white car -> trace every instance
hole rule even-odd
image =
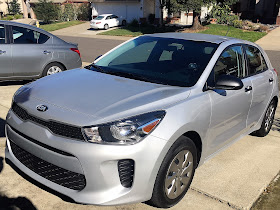
[[[121,24],[124,25],[126,24],[126,21],[124,19],[120,24],[120,20],[118,16],[111,14],[103,14],[98,16],[92,20],[91,20],[90,24],[91,28],[96,29],[104,29],[106,30],[110,28],[111,27],[113,27],[121,25]]]

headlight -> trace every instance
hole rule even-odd
[[[127,119],[121,120],[114,122],[95,126],[89,127],[84,127],[83,132],[85,137],[88,142],[106,144],[134,144],[142,140],[150,133],[154,130],[157,125],[158,125],[165,115],[165,111],[155,111],[157,112],[152,112],[133,117]]]

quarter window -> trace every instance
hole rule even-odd
[[[0,25],[0,44],[5,44],[5,30],[4,25]]]
[[[261,72],[268,69],[267,65],[263,56],[260,51],[260,50],[255,47],[251,46],[246,46],[245,48],[248,61],[249,73],[249,75],[251,75],[255,74],[259,72]]]
[[[245,76],[245,72],[243,56],[242,50],[241,46],[233,46],[226,49],[219,58],[214,68],[215,78],[217,78],[221,75],[230,75],[241,78]]]
[[[46,42],[49,38],[47,35],[25,28],[13,26],[12,30],[13,32],[13,40],[14,44],[42,44]]]

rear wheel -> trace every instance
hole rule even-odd
[[[57,63],[51,63],[47,65],[44,70],[42,76],[46,76],[58,73],[64,71],[65,69],[61,64]]]
[[[276,109],[276,103],[273,99],[273,101],[271,101],[265,113],[265,115],[263,119],[262,124],[260,129],[254,132],[253,131],[253,135],[260,136],[258,137],[263,137],[267,135],[271,129],[273,122]]]
[[[107,24],[105,24],[104,27],[105,30],[108,30],[109,29],[109,25]]]
[[[167,208],[171,207],[177,203],[183,198],[187,191],[190,185],[193,178],[196,165],[197,161],[197,151],[195,146],[193,142],[188,138],[183,136],[178,139],[171,147],[163,161],[158,173],[154,187],[152,198],[146,203],[159,208]]]

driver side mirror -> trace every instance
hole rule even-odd
[[[235,77],[230,75],[223,75],[219,76],[217,81],[215,85],[215,87],[208,87],[208,89],[212,90],[216,89],[227,90],[238,90],[243,88],[243,83],[240,78]]]

